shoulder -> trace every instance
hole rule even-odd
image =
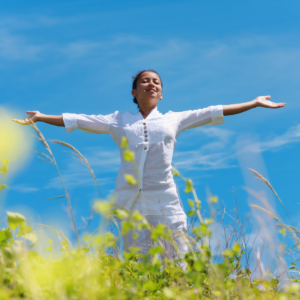
[[[175,124],[179,123],[182,116],[182,113],[184,112],[176,112],[169,110],[167,113],[163,114],[163,117],[167,123],[175,125],[173,124]]]
[[[184,112],[176,112],[169,110],[168,112],[164,114],[165,117],[173,119],[173,118],[177,119],[175,118],[180,118],[181,116]]]
[[[124,116],[133,116],[134,115],[131,111],[127,110],[125,112],[121,113],[120,114]]]

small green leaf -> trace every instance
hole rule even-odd
[[[281,228],[283,229],[279,230],[279,234],[280,232],[284,238],[286,235],[286,229],[285,228]]]
[[[28,240],[32,242],[32,243],[36,243],[38,239],[35,233],[36,232],[31,232],[23,234],[23,237]]]
[[[207,225],[208,225],[212,223],[213,223],[213,219],[209,219],[211,218],[207,219],[204,219],[204,223]]]
[[[187,193],[192,191],[193,189],[193,184],[191,179],[187,179],[186,182],[186,188],[184,192]]]
[[[124,156],[124,160],[129,162],[134,160],[134,152],[127,150],[125,150],[123,156],[124,154],[123,158]]]
[[[236,243],[235,243],[232,248],[233,252],[238,253],[241,251],[241,247],[240,244]]]
[[[242,269],[237,273],[238,277],[243,277],[248,276],[252,274],[251,270],[250,270],[246,268],[244,269]]]
[[[178,177],[180,175],[179,171],[175,168],[173,166],[172,170],[173,174],[174,177]]]
[[[143,215],[141,214],[140,213],[138,210],[135,210],[132,215],[133,220],[140,221],[144,220],[143,219]]]
[[[160,246],[156,246],[158,247],[153,247],[149,250],[149,254],[153,255],[158,254],[160,254],[164,252],[163,248]]]
[[[201,201],[197,199],[196,200],[195,198],[196,208],[198,211],[201,207]]]
[[[65,238],[61,243],[62,247],[60,250],[61,251],[65,251],[69,249],[68,242]]]
[[[31,226],[27,226],[25,222],[24,222],[20,224],[19,227],[19,233],[15,236],[19,237],[20,236],[24,236],[25,234],[33,232],[33,230]]]
[[[6,184],[2,184],[0,187],[0,191],[5,188],[9,188],[8,187]]]
[[[8,224],[11,229],[15,229],[20,225],[26,222],[26,218],[22,215],[18,213],[7,212],[8,218]]]
[[[232,251],[228,249],[227,249],[223,251],[222,254],[224,257],[232,257],[233,255],[233,251]]]
[[[189,211],[188,211],[187,215],[189,216],[193,216],[195,214],[195,210],[191,210]]]
[[[132,236],[134,240],[135,239],[136,240],[139,236],[140,235],[136,232],[134,232]]]
[[[15,236],[17,237],[21,236],[26,239],[29,240],[34,243],[37,241],[37,237],[31,226],[26,225],[26,223],[24,222],[19,225],[19,233]]]
[[[7,167],[9,160],[9,159],[4,160],[3,158],[2,160],[3,166],[0,170],[0,173],[6,174],[8,170],[8,165]]]
[[[129,174],[124,174],[125,179],[128,183],[130,185],[136,185],[137,183],[136,179],[131,175]]]
[[[217,203],[218,201],[218,197],[216,196],[212,196],[210,199],[212,203]]]
[[[6,234],[3,228],[0,232],[0,242],[1,242],[6,240]]]
[[[121,142],[121,148],[128,149],[129,148],[128,143],[128,142],[127,138],[123,136]]]
[[[114,211],[116,216],[117,217],[121,219],[129,218],[128,217],[129,215],[127,211],[122,209],[117,209]]]
[[[53,248],[53,246],[50,246],[44,250],[51,252]]]
[[[190,207],[193,207],[194,205],[194,201],[190,199],[188,199],[188,203]]]
[[[4,242],[11,238],[12,236],[11,232],[9,228],[5,229],[3,228],[0,232],[0,243]]]
[[[111,210],[113,205],[113,203],[102,201],[96,201],[93,207],[95,208],[93,209],[99,212],[104,215],[108,214]]]

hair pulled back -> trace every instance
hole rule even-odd
[[[152,69],[147,69],[149,70],[143,70],[137,73],[138,74],[132,77],[133,81],[132,85],[132,89],[136,89],[137,88],[137,84],[138,80],[144,72],[151,72],[155,73],[159,76],[161,84],[162,89],[163,87],[162,81],[160,75],[156,71]],[[138,108],[139,108],[138,102],[136,97],[134,97],[133,100],[133,102],[137,104]]]

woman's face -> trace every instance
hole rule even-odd
[[[143,73],[142,73],[140,77],[137,82],[137,88],[132,90],[132,95],[137,98],[138,103],[140,107],[144,104],[150,105],[152,106],[156,106],[159,100],[162,100],[163,95],[162,94],[162,89],[160,77],[155,73],[153,72],[147,71]]]

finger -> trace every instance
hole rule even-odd
[[[287,104],[283,103],[274,103],[274,106],[272,107],[276,108],[280,108],[285,106]]]
[[[264,95],[265,99],[271,99],[271,96],[269,95],[265,96]]]
[[[32,122],[30,118],[26,118],[21,120],[15,119],[11,120],[19,124],[24,125],[28,125],[32,123],[30,122]]]
[[[24,120],[20,120],[15,119],[11,120],[19,124],[24,125],[25,125],[24,122]]]

